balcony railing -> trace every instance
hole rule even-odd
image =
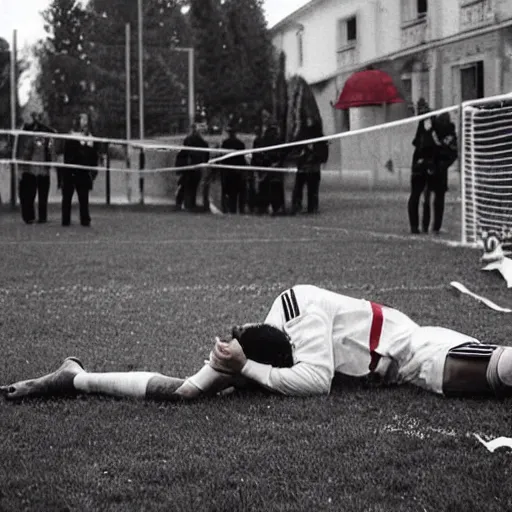
[[[348,67],[352,65],[358,64],[359,60],[359,52],[356,41],[348,43],[337,50],[337,63],[338,69],[342,69]]]
[[[466,30],[492,24],[496,21],[496,0],[460,0],[460,26],[461,30]]]
[[[416,19],[402,23],[401,28],[401,44],[402,48],[406,48],[416,46],[425,43],[428,37],[428,24],[427,17],[418,17]]]

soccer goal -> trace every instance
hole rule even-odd
[[[462,244],[476,246],[491,233],[505,245],[512,245],[512,94],[477,100],[463,103],[462,108],[461,166]]]

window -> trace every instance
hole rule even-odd
[[[412,78],[410,74],[406,74],[408,75],[403,75],[401,79],[404,98],[406,101],[409,115],[414,115],[415,111],[414,106],[412,86]]]
[[[461,101],[466,101],[474,99],[483,98],[484,96],[484,64],[482,60],[460,68]]]
[[[402,0],[402,22],[414,21],[418,19],[426,17],[428,12],[428,0]]]
[[[357,39],[357,26],[356,19],[357,18],[353,17],[346,21],[347,29],[347,41],[349,42],[356,41]]]
[[[297,37],[298,59],[298,63],[299,67],[302,67],[304,62],[304,51],[303,30],[301,27],[297,33]]]
[[[352,16],[352,17],[344,19],[338,21],[338,48],[344,48],[348,46],[354,46],[357,41],[357,16]]]
[[[417,17],[425,17],[427,16],[428,8],[428,0],[417,0]]]

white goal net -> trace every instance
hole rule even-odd
[[[492,233],[506,245],[512,244],[512,94],[468,102],[462,105],[461,187],[462,207],[462,244],[478,245],[483,238]]]

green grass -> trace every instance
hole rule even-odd
[[[500,276],[481,272],[478,251],[448,247],[432,237],[408,237],[404,194],[346,192],[324,182],[320,215],[287,217],[217,216],[175,213],[164,207],[92,207],[93,228],[60,228],[58,207],[52,207],[49,225],[23,226],[18,213],[0,211],[0,331],[1,335],[0,382],[5,383],[50,372],[68,355],[78,355],[92,371],[154,370],[177,376],[191,375],[201,365],[216,335],[226,335],[234,323],[263,319],[273,299],[283,289],[297,283],[311,283],[396,306],[421,323],[456,328],[488,341],[512,344],[511,319],[451,290],[448,283],[455,279],[504,306],[512,306],[512,298]],[[447,400],[410,387],[386,389],[368,387],[359,382],[338,379],[330,397],[302,399],[243,394],[186,404],[158,404],[92,397],[0,403],[0,511],[325,511],[502,511],[512,509],[510,451],[489,452],[472,437],[473,432],[490,437],[511,436],[510,400]],[[446,215],[448,232],[443,238],[458,237],[458,204],[449,203]]]

